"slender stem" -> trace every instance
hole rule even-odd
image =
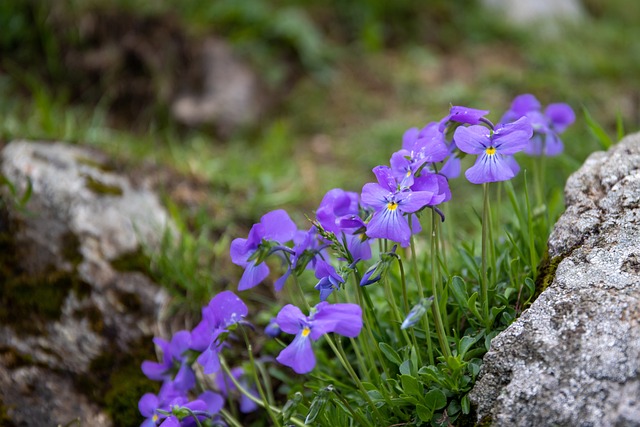
[[[405,271],[401,257],[398,256],[397,258],[400,270],[401,278],[401,287],[402,291],[403,303],[404,312],[407,313],[409,312],[409,305],[407,292]]]
[[[252,351],[252,346],[244,329],[245,328],[240,328],[242,331],[247,349],[247,350],[252,368],[255,383],[259,394],[261,398],[264,403],[264,407],[274,424],[278,427],[281,425],[278,419],[272,411],[270,401],[268,400],[261,383],[258,375],[258,371],[255,363]]]
[[[380,360],[381,358],[372,330],[370,316],[372,313],[372,304],[369,304],[364,311],[364,328],[367,336],[360,335],[359,338],[362,344],[370,365],[372,374],[374,375],[374,379],[377,383],[380,379],[380,375],[377,368],[374,357],[374,351]],[[359,284],[361,280],[361,276],[357,270],[354,270],[354,276],[356,285],[356,293],[358,305],[363,306],[362,301],[364,293],[364,289]],[[373,351],[372,348],[372,343],[373,345]]]
[[[537,272],[538,260],[537,253],[535,245],[535,239],[533,227],[533,214],[531,206],[529,193],[528,188],[528,183],[526,171],[525,170],[524,177],[524,182],[525,198],[527,213],[527,222],[529,238],[530,266],[532,275],[534,280],[535,280],[537,276]]]
[[[352,415],[359,423],[359,425],[366,425],[370,426],[372,425],[370,421],[362,416],[361,414],[352,408],[348,400],[345,399],[338,390],[334,389],[334,393]]]
[[[416,251],[413,236],[410,239],[410,244],[412,256],[412,260],[414,273],[418,289],[420,300],[424,299],[424,292],[419,271]],[[433,350],[433,346],[431,340],[429,320],[427,315],[422,316],[425,333],[425,337],[427,342],[427,349],[429,358],[429,362],[431,365],[435,365]]]
[[[202,425],[194,412],[190,409],[186,407],[183,407],[195,421],[197,427],[202,427]]]
[[[328,343],[343,366],[357,386],[364,398],[371,407],[374,412],[379,420],[383,419],[377,408],[357,375],[348,361],[339,350],[336,346],[331,337],[327,334],[324,335]]]
[[[282,410],[276,407],[270,405],[262,400],[257,398],[242,386],[233,376],[223,356],[219,355],[220,359],[220,363],[222,368],[232,381],[235,386],[239,391],[241,393],[260,406],[266,409],[268,405],[270,410],[278,414],[282,414]],[[295,417],[291,417],[288,421],[299,427],[308,427],[305,423]]]
[[[489,307],[488,288],[487,265],[487,250],[488,230],[490,226],[489,221],[489,183],[483,183],[483,200],[481,250],[482,269],[481,292],[483,315],[485,322],[485,326],[489,327]]]
[[[436,230],[437,224],[436,213],[433,211],[432,222],[431,251],[431,279],[432,292],[434,300],[432,306],[436,330],[442,351],[447,360],[452,355],[449,346],[441,315],[440,308],[439,297],[440,293],[437,285],[438,279],[437,246],[437,237]]]
[[[221,408],[220,413],[222,415],[226,422],[227,422],[233,427],[243,427],[236,419],[233,415],[226,410]]]
[[[395,297],[390,287],[388,278],[384,278],[384,286],[385,296],[390,303],[391,309],[392,314],[394,318],[392,325],[396,337],[402,335],[408,345],[412,344],[407,333],[405,330],[401,330],[398,325],[402,323],[403,319],[401,315],[398,307],[396,303]],[[421,359],[418,364],[422,365]]]

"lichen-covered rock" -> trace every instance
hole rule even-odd
[[[49,425],[65,424],[80,417],[82,425],[107,426],[114,425],[108,411],[97,410],[96,401],[104,406],[105,381],[110,382],[111,370],[123,369],[127,363],[139,365],[141,357],[150,357],[150,340],[161,308],[168,296],[142,271],[118,271],[115,266],[128,257],[139,256],[142,247],[156,247],[168,223],[168,216],[153,192],[146,188],[134,188],[127,178],[109,169],[108,159],[99,152],[78,146],[60,143],[13,141],[2,150],[0,172],[22,195],[31,188],[32,193],[24,207],[16,206],[5,187],[1,206],[0,237],[0,347],[2,355],[22,362],[14,366],[0,361],[0,402],[17,425],[40,425],[44,418],[37,412],[46,408]],[[104,360],[110,360],[114,366],[104,365]]]
[[[640,133],[627,137],[607,152],[594,153],[567,182],[565,193],[567,209],[556,225],[549,241],[549,255],[556,260],[561,259],[552,283],[517,321],[492,341],[490,351],[486,354],[480,377],[471,394],[471,399],[477,410],[478,419],[499,426],[640,426]]]

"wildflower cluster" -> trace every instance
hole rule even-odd
[[[251,227],[247,237],[234,239],[230,249],[232,262],[244,269],[236,291],[246,292],[266,281],[273,282],[278,301],[285,301],[260,333],[249,321],[249,307],[232,291],[219,292],[202,311],[202,321],[190,331],[179,331],[168,341],[158,338],[154,341],[162,353],[161,362],[143,362],[142,369],[148,378],[163,382],[158,394],[144,394],[138,406],[145,419],[143,426],[239,425],[237,410],[245,414],[263,407],[273,425],[429,425],[448,425],[469,412],[468,393],[492,336],[509,323],[533,295],[532,283],[537,265],[522,263],[527,257],[522,250],[517,260],[495,256],[488,191],[489,183],[511,180],[521,170],[514,156],[520,151],[533,155],[557,155],[563,148],[558,135],[576,118],[567,104],[550,104],[544,111],[532,95],[518,96],[496,126],[486,117],[490,112],[454,105],[444,119],[404,132],[401,148],[390,156],[389,164],[373,167],[375,182],[366,183],[359,194],[335,188],[325,194],[308,229],[300,229],[285,210],[270,211]],[[459,254],[466,264],[448,262],[439,230],[445,219],[443,204],[452,199],[449,181],[460,175],[465,155],[478,156],[464,174],[472,184],[484,184],[481,263],[471,247],[462,245]],[[431,245],[428,258],[420,259],[413,240],[429,226]],[[230,367],[224,354],[233,355],[244,338],[246,363]],[[274,397],[270,374],[276,377],[289,401]],[[286,373],[289,369],[297,374],[311,374],[307,388]],[[256,359],[250,335],[261,342],[262,353]],[[315,286],[304,285],[313,272]],[[404,259],[411,259],[412,265],[404,267]],[[422,284],[430,277],[430,287]]]

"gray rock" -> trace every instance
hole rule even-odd
[[[215,125],[222,135],[227,136],[238,129],[254,125],[265,112],[267,107],[265,89],[256,71],[245,61],[240,58],[224,40],[214,38],[210,38],[204,41],[201,54],[204,79],[204,86],[202,91],[197,93],[184,93],[177,97],[172,106],[172,114],[179,122],[191,126],[196,126],[205,124]]]
[[[471,399],[477,410],[478,420],[490,421],[494,426],[640,426],[640,133],[627,137],[608,151],[591,154],[581,169],[569,178],[565,191],[567,209],[556,225],[549,241],[550,256],[561,260],[552,283],[520,318],[492,341],[478,381],[471,393]]]
[[[560,34],[562,25],[567,23],[583,21],[586,14],[581,2],[576,0],[482,0],[483,4],[515,26],[527,28],[535,30],[541,35],[556,36]]]
[[[142,246],[156,248],[169,220],[156,195],[147,188],[134,188],[126,177],[109,170],[107,157],[95,150],[61,143],[14,141],[5,147],[1,154],[1,172],[22,194],[31,185],[32,194],[23,210],[5,201],[5,232],[13,240],[3,248],[3,286],[0,296],[7,307],[1,311],[0,346],[5,355],[28,361],[17,366],[4,365],[0,371],[0,403],[4,402],[15,422],[38,426],[45,419],[51,425],[64,424],[79,416],[83,425],[112,426],[110,418],[73,387],[73,381],[93,375],[92,362],[100,358],[122,359],[139,350],[140,343],[150,342],[162,306],[166,303],[167,295],[141,271],[118,271],[112,263],[132,257]],[[42,407],[49,414],[47,418],[38,415]]]

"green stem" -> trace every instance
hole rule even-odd
[[[268,400],[261,383],[258,375],[258,371],[253,357],[252,350],[252,346],[249,340],[245,330],[241,326],[242,333],[244,338],[252,368],[255,383],[259,394],[261,398],[264,403],[264,407],[275,426],[280,427],[281,425],[278,419],[273,412],[271,408],[271,402]]]
[[[231,426],[232,427],[243,427],[231,413],[224,409],[220,409],[220,414],[222,415],[226,422],[228,422]]]
[[[437,215],[434,210],[432,217],[431,255],[431,279],[432,292],[434,300],[432,306],[436,330],[440,344],[443,353],[447,360],[452,354],[448,342],[441,315],[439,298],[440,294],[437,283],[438,282],[437,243],[437,232],[436,234],[437,221],[436,217]]]
[[[527,213],[527,223],[529,238],[530,265],[531,271],[534,281],[537,277],[537,273],[538,260],[537,253],[535,245],[535,239],[533,225],[533,214],[531,206],[529,193],[528,188],[528,183],[526,171],[524,173],[524,182],[525,198]]]
[[[419,271],[417,257],[413,235],[410,240],[410,246],[412,255],[412,259],[414,274],[418,289],[420,300],[424,300],[424,292],[422,283]],[[425,334],[430,365],[435,365],[435,361],[433,351],[433,346],[431,340],[429,320],[427,315],[424,315],[422,318]]]
[[[361,393],[374,412],[377,419],[382,420],[383,418],[376,407],[364,386],[348,361],[338,349],[333,341],[329,335],[325,333],[325,337],[329,345],[332,349],[340,362],[356,384]]]
[[[490,226],[489,221],[489,183],[483,183],[483,206],[482,217],[481,258],[482,264],[481,293],[483,316],[485,321],[485,325],[488,329],[490,325],[489,312],[489,307],[488,286],[489,288],[487,273],[487,257],[488,231]]]
[[[398,256],[397,258],[400,270],[401,278],[401,287],[402,291],[403,303],[404,313],[408,313],[410,309],[409,306],[407,291],[405,271],[401,257]]]
[[[267,409],[267,405],[270,410],[280,415],[282,414],[282,410],[276,407],[270,405],[262,400],[257,398],[242,386],[233,376],[223,356],[219,355],[220,359],[220,363],[222,368],[229,377],[238,391],[260,406]],[[291,417],[288,421],[299,427],[308,427],[305,423],[295,417]]]
[[[202,427],[202,425],[194,412],[190,409],[186,407],[183,407],[195,421],[197,427]]]

